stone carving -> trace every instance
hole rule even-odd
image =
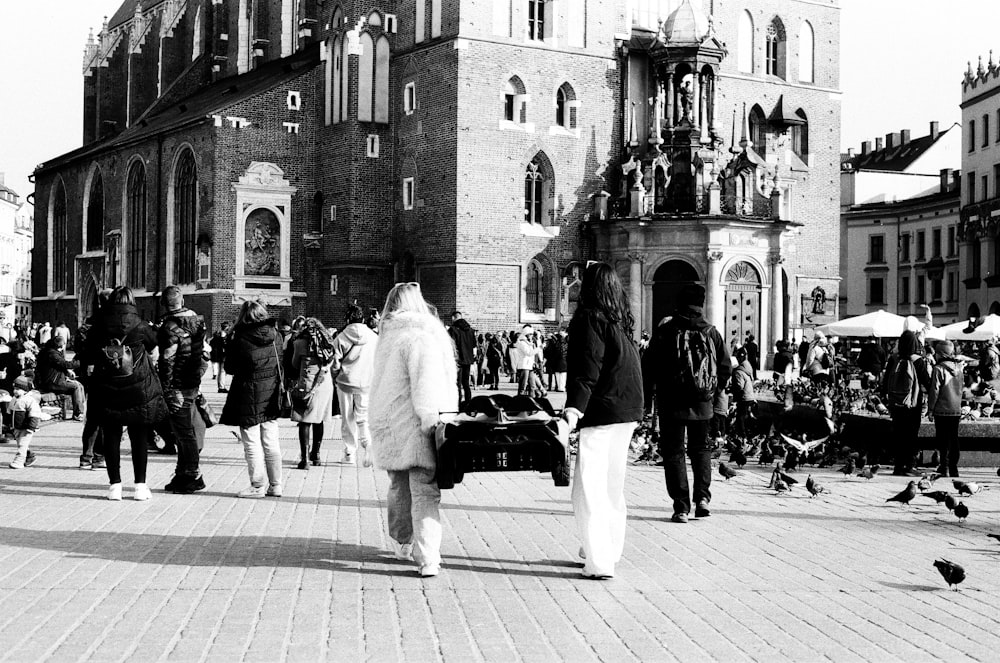
[[[280,252],[280,223],[274,213],[264,208],[258,208],[250,213],[246,219],[245,234],[245,266],[244,273],[249,276],[280,276],[281,257]]]
[[[812,302],[812,314],[821,315],[825,314],[826,293],[824,289],[820,286],[816,286],[812,291],[810,295]]]

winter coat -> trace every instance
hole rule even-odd
[[[103,421],[125,425],[151,424],[163,420],[168,413],[160,382],[149,354],[156,346],[156,335],[150,326],[140,318],[134,305],[122,304],[107,304],[96,317],[87,337],[86,356],[93,362],[94,370],[90,382],[88,405],[91,415],[100,411]],[[131,348],[133,364],[132,375],[119,376],[112,373],[105,357],[104,348],[111,344],[112,338]]]
[[[756,401],[753,378],[753,368],[748,357],[732,372],[732,393],[736,402],[751,402]]]
[[[566,340],[560,335],[555,335],[548,343],[545,349],[545,353],[546,369],[547,373],[562,373],[567,372],[567,357],[568,349]]]
[[[335,375],[338,389],[346,393],[367,393],[371,386],[376,348],[379,336],[366,325],[362,323],[351,323],[334,339],[334,350],[332,370]]]
[[[939,360],[932,370],[928,392],[928,411],[935,416],[960,416],[962,404],[962,391],[964,379],[962,368],[953,357],[944,357]]]
[[[334,384],[330,363],[321,364],[316,352],[310,352],[310,335],[302,334],[292,342],[292,372],[289,377],[296,378],[296,385],[312,391],[312,395],[307,408],[300,412],[293,409],[290,419],[295,422],[317,424],[325,423],[332,416],[334,396]]]
[[[747,361],[754,371],[760,368],[759,357],[760,354],[758,346],[755,341],[747,341],[743,346],[747,353]]]
[[[625,334],[620,325],[613,323],[599,310],[577,310],[570,324],[567,363],[568,370],[566,408],[573,408],[581,413],[580,426],[584,427],[641,421],[643,414],[643,390],[639,354],[635,343]]]
[[[863,371],[871,373],[877,376],[881,375],[887,360],[887,355],[881,344],[876,341],[872,341],[865,344],[861,349],[857,362],[858,368]]]
[[[996,380],[1000,375],[1000,351],[995,345],[989,344],[983,346],[979,354],[979,373],[982,379],[986,381]]]
[[[523,334],[512,347],[511,353],[512,365],[515,370],[533,370],[535,366],[536,357],[538,350]]]
[[[503,350],[501,344],[495,340],[491,340],[486,347],[485,356],[486,364],[491,373],[498,371],[503,363]]]
[[[436,469],[436,455],[433,444],[432,432],[442,413],[454,411],[458,402],[457,371],[454,347],[444,326],[433,316],[411,312],[399,312],[381,319],[379,336],[374,359],[374,371],[370,397],[369,419],[372,435],[372,447],[375,466],[383,470],[398,471],[415,468]]]
[[[223,363],[225,356],[225,348],[227,337],[220,331],[216,331],[209,343],[210,349],[210,361],[213,363]]]
[[[474,332],[468,322],[463,318],[459,318],[452,325],[448,332],[456,348],[457,362],[462,365],[470,365],[475,363],[476,340]]]
[[[232,381],[220,419],[221,424],[249,428],[264,422],[277,419],[279,415],[279,358],[281,350],[281,338],[272,319],[246,325],[236,325],[227,344],[224,369],[226,373],[232,376]]]
[[[694,394],[686,392],[676,379],[677,371],[671,364],[677,358],[670,356],[671,348],[675,346],[675,337],[681,330],[697,330],[707,334],[715,349],[717,382],[717,389],[726,389],[731,375],[732,365],[724,341],[718,331],[704,319],[702,306],[682,306],[670,320],[658,326],[643,357],[642,368],[646,406],[650,407],[655,393],[660,416],[668,420],[692,420],[707,421],[713,417],[713,398],[702,402]]]
[[[38,357],[35,370],[35,387],[43,392],[55,389],[62,389],[66,387],[67,382],[70,378],[68,371],[79,368],[79,362],[74,360],[67,360],[62,350],[56,347],[55,340],[53,339],[44,345]]]
[[[784,374],[789,366],[794,363],[794,357],[791,351],[786,349],[777,353],[774,358],[773,371],[778,374]]]
[[[158,373],[164,389],[198,389],[206,367],[203,357],[206,330],[203,317],[188,309],[184,308],[167,313],[162,320],[157,333],[159,352]],[[171,346],[175,349],[173,353],[166,352]]]

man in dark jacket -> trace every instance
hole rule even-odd
[[[204,428],[195,424],[195,400],[198,396],[200,383],[206,367],[203,355],[206,330],[203,317],[184,307],[184,301],[179,287],[170,285],[161,293],[160,303],[168,310],[160,324],[156,339],[159,349],[158,372],[170,413],[169,417],[178,453],[175,477],[165,486],[167,491],[187,494],[206,488],[199,467],[199,450],[203,443]]]
[[[79,367],[79,362],[72,360],[67,360],[64,353],[65,349],[65,340],[63,336],[53,336],[43,347],[38,357],[35,372],[35,384],[40,391],[58,394],[68,394],[72,395],[73,411],[73,420],[78,421],[83,421],[86,409],[85,404],[85,392],[82,383],[72,378],[69,372]]]
[[[746,350],[747,358],[752,370],[752,377],[756,379],[758,370],[760,369],[760,352],[759,347],[755,341],[755,337],[751,334],[747,334],[747,339],[743,347]]]
[[[711,450],[708,440],[709,426],[713,413],[714,393],[705,400],[678,379],[681,369],[677,348],[679,335],[689,331],[701,332],[714,349],[716,391],[726,389],[732,370],[731,361],[721,334],[702,317],[706,290],[701,286],[693,284],[684,287],[679,294],[679,305],[673,317],[657,328],[642,359],[646,411],[651,411],[652,399],[655,393],[660,420],[660,451],[663,458],[667,491],[673,502],[673,522],[687,523],[692,502],[686,470],[685,451],[690,455],[694,479],[695,517],[710,516]],[[687,449],[685,445],[685,430],[687,434]]]
[[[459,373],[458,384],[463,402],[471,399],[471,389],[470,382],[471,366],[475,361],[476,340],[475,335],[470,325],[462,316],[461,312],[455,310],[452,314],[452,323],[449,333],[456,348]]]

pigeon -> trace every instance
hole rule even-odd
[[[954,585],[956,589],[958,585],[966,578],[964,568],[957,564],[949,561],[942,558],[941,560],[935,560],[934,565],[945,580],[950,588]]]
[[[734,449],[730,456],[730,462],[735,464],[738,467],[742,469],[746,464],[747,462],[747,457],[742,449]]]
[[[886,502],[899,502],[907,506],[911,500],[917,495],[916,482],[914,481],[910,481],[905,489],[896,495],[886,500]]]
[[[739,474],[724,462],[720,462],[718,467],[719,473],[722,476],[728,481],[731,478]]]
[[[953,511],[957,505],[957,501],[954,497],[949,494],[946,494],[944,502],[946,507],[949,511]]]
[[[919,490],[922,492],[929,490],[931,484],[926,477],[919,480],[917,485]]]
[[[869,466],[860,471],[857,475],[858,477],[862,477],[868,480],[872,479],[878,471],[880,466],[878,465],[869,465]]]
[[[758,465],[768,465],[774,462],[774,455],[770,447],[770,445],[765,442],[762,446],[759,458]]]
[[[931,473],[928,478],[931,484],[935,484],[936,480],[942,477],[942,474],[938,473],[934,472],[936,473]]]
[[[1000,534],[998,534],[988,533],[987,536],[1000,542]]]
[[[815,482],[810,474],[807,478],[806,485],[806,489],[810,494],[812,498],[819,494],[825,492],[824,486]]]
[[[775,475],[774,480],[774,490],[779,493],[789,491],[790,487],[779,476]]]
[[[855,470],[855,466],[854,457],[848,459],[847,464],[842,468],[839,471],[846,476],[849,476],[853,474]]]
[[[799,483],[796,479],[783,472],[780,463],[775,469],[776,475],[786,484],[790,487],[793,485]]]
[[[965,521],[969,514],[969,510],[967,506],[965,506],[963,502],[960,501],[953,510],[954,514],[958,517],[959,521],[961,522]]]
[[[957,480],[953,480],[953,485],[960,496],[970,496],[981,491],[982,487],[975,482],[965,482]]]
[[[938,503],[941,503],[946,501],[950,494],[947,491],[935,491],[925,492],[920,495],[933,499]]]

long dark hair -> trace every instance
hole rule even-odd
[[[633,335],[634,320],[622,282],[612,267],[606,263],[597,262],[589,264],[584,273],[579,296],[579,304],[574,317],[588,311],[596,311],[602,313],[611,322],[619,326],[630,339]]]

